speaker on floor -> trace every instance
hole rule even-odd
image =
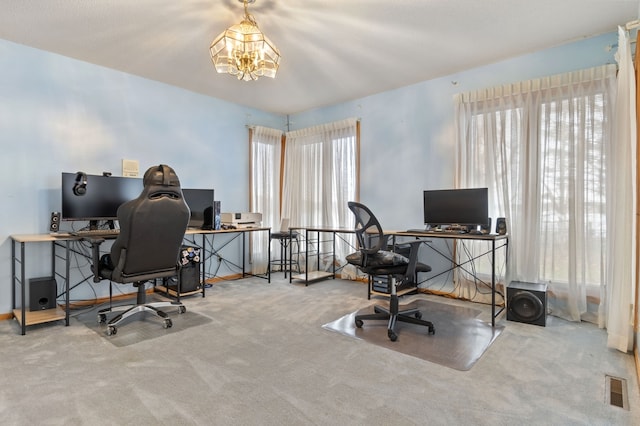
[[[500,235],[504,235],[507,233],[507,229],[506,218],[502,217],[496,219],[496,233]]]
[[[30,311],[37,311],[56,308],[57,288],[56,280],[52,277],[42,277],[40,278],[34,278],[29,280],[29,305]]]
[[[547,302],[547,284],[531,283],[526,282],[512,281],[507,287],[507,320],[537,325],[542,326],[546,326]]]
[[[59,231],[60,223],[60,219],[61,215],[60,212],[52,212],[50,218],[50,226],[49,231],[52,232],[57,232]]]

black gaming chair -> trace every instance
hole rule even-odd
[[[397,287],[417,282],[416,278],[418,272],[431,272],[431,267],[418,261],[418,253],[421,243],[417,241],[409,243],[409,258],[387,250],[387,237],[384,233],[380,224],[369,208],[358,202],[348,202],[349,209],[354,213],[356,220],[356,235],[360,250],[347,256],[347,262],[354,265],[370,276],[387,276],[390,284],[390,304],[388,309],[384,307],[376,305],[373,314],[356,315],[355,323],[358,328],[362,328],[364,320],[388,320],[388,336],[391,341],[397,341],[395,326],[397,321],[407,322],[428,327],[429,334],[435,334],[435,326],[430,322],[422,319],[422,313],[417,309],[412,309],[400,311],[397,293]]]
[[[184,200],[178,177],[171,167],[162,164],[146,170],[143,180],[144,189],[137,198],[120,205],[117,214],[120,231],[109,252],[100,258],[99,251],[100,240],[93,240],[94,283],[105,279],[110,281],[110,307],[98,311],[98,323],[107,322],[106,313],[125,310],[113,318],[107,324],[107,335],[115,334],[119,325],[130,316],[142,312],[150,312],[164,320],[164,328],[172,327],[171,319],[159,308],[176,307],[181,314],[187,310],[182,303],[168,301],[162,302],[146,303],[145,281],[177,276],[179,266],[178,258],[185,232],[188,224],[190,213]],[[113,282],[123,284],[133,283],[137,290],[137,300],[135,305],[113,307],[111,286]]]

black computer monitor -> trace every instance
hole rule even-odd
[[[75,173],[70,173],[62,172],[61,192],[62,196],[61,220],[77,221],[81,220],[95,222],[100,221],[117,220],[117,208],[125,202],[137,198],[143,189],[142,179],[97,175],[88,175],[81,172]]]
[[[203,229],[212,229],[213,223],[213,215],[214,193],[214,189],[199,189],[183,188],[182,190],[185,201],[189,208],[191,213],[190,214],[189,227]]]
[[[474,188],[466,189],[425,190],[423,194],[424,224],[428,226],[440,226],[444,225],[457,226],[457,225],[469,227],[482,225],[489,226],[488,205],[488,188]]]

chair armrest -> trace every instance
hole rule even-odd
[[[422,243],[422,241],[417,240],[406,243],[399,244],[399,246],[410,246],[409,256],[407,256],[409,260],[406,273],[402,281],[405,282],[408,280],[414,281],[416,276],[416,269],[418,262],[418,257],[420,246]]]

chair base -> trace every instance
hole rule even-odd
[[[390,296],[390,305],[389,309],[375,304],[373,314],[366,314],[356,315],[355,320],[356,327],[361,328],[364,320],[388,320],[388,325],[387,330],[388,336],[391,341],[396,341],[398,336],[395,331],[395,326],[398,321],[405,322],[428,327],[428,334],[435,334],[435,328],[432,322],[421,319],[422,315],[419,309],[414,308],[400,311],[399,308],[398,296],[394,294]]]
[[[180,314],[186,312],[186,308],[181,302],[171,301],[166,301],[147,303],[145,302],[144,285],[138,285],[137,303],[130,305],[112,306],[98,311],[98,323],[102,324],[106,323],[107,327],[106,333],[108,336],[117,334],[117,327],[130,317],[140,313],[149,312],[163,319],[163,326],[165,329],[173,327],[172,321],[166,313],[160,308],[177,308]],[[111,312],[122,312],[117,315],[107,322],[107,314]]]

